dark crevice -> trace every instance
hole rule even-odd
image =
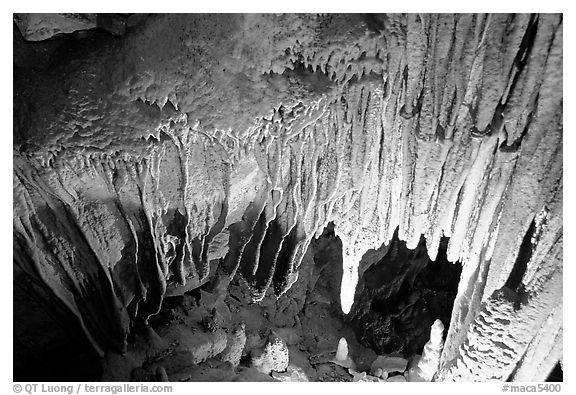
[[[292,263],[296,251],[297,241],[297,225],[295,225],[290,232],[287,237],[283,240],[282,247],[278,255],[276,262],[276,268],[273,279],[274,287],[274,293],[279,296],[284,291],[287,280],[286,273],[292,269]]]
[[[560,362],[557,362],[554,368],[549,375],[546,380],[546,382],[563,382],[563,370],[562,366]]]
[[[251,237],[243,252],[240,263],[240,271],[242,275],[249,283],[253,282],[255,274],[258,268],[259,256],[259,249],[265,236],[268,225],[265,212],[262,212],[259,217]]]
[[[181,270],[182,268],[182,262],[185,252],[186,245],[185,244],[185,231],[187,224],[187,220],[185,216],[181,214],[178,209],[172,209],[165,216],[170,219],[170,214],[172,214],[172,220],[168,221],[167,233],[178,238],[179,243],[175,248],[175,255],[170,267],[172,274],[169,278],[174,277],[179,284],[183,285],[185,281],[184,274]]]
[[[229,226],[229,231],[230,237],[229,242],[230,250],[226,255],[222,263],[222,267],[221,271],[224,275],[233,277],[241,265],[243,256],[247,246],[256,231],[262,215],[263,207],[264,202],[259,201],[250,203],[242,220]]]
[[[378,34],[382,32],[385,28],[385,24],[383,19],[380,15],[376,14],[361,14],[362,17],[368,28],[373,32]]]
[[[205,236],[196,236],[192,241],[192,257],[196,273],[198,274],[200,280],[207,276],[209,271],[207,266],[207,262],[205,262],[201,259],[202,255]]]
[[[276,268],[276,262],[282,243],[284,232],[276,219],[270,222],[260,249],[259,261],[253,284],[254,288],[254,296],[256,299],[260,299],[266,291]]]
[[[524,237],[519,250],[515,263],[505,284],[506,287],[516,292],[519,292],[522,284],[522,279],[526,271],[528,262],[530,261],[532,254],[532,238],[534,234],[536,225],[534,220],[532,220],[531,224]]]
[[[520,75],[525,67],[532,51],[538,29],[538,15],[532,14],[525,33],[523,37],[519,48],[513,63],[514,67],[516,68],[512,83],[508,93],[508,97],[502,102],[506,103],[514,90]]]
[[[101,373],[100,358],[85,335],[78,319],[44,283],[32,271],[33,263],[28,253],[14,254],[14,291],[13,295],[14,321],[21,324],[14,326],[13,339],[14,354],[13,359],[13,381],[95,381],[100,379]],[[14,240],[14,247],[26,252],[24,240],[15,235]]]
[[[315,71],[311,64],[307,66],[304,63],[304,59],[302,58],[292,63],[292,69],[286,68],[282,74],[282,75],[293,81],[297,81],[301,86],[310,91],[318,94],[327,93],[334,87],[334,83],[327,74],[322,72],[320,67],[317,67]]]

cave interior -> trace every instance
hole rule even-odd
[[[563,381],[562,262],[562,108],[562,14],[14,14],[13,249],[13,364],[15,381],[362,381],[385,382],[436,381]]]

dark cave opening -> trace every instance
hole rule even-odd
[[[346,315],[341,312],[339,297],[342,268],[342,245],[340,239],[335,235],[333,223],[329,223],[320,238],[312,242],[315,265],[322,273],[314,287],[315,298],[329,298],[331,302],[329,313],[336,319],[341,320],[352,329],[359,344],[377,354],[391,354],[409,358],[417,354],[421,354],[424,346],[429,339],[430,329],[436,319],[441,319],[446,331],[449,326],[454,302],[462,268],[460,262],[449,262],[446,255],[449,238],[445,237],[441,239],[436,260],[432,261],[428,255],[425,238],[421,237],[419,244],[414,250],[407,249],[405,241],[399,240],[397,228],[390,243],[365,254],[360,264],[359,282],[356,288],[354,302],[350,314]]]
[[[445,328],[449,327],[453,304],[456,295],[462,267],[459,262],[453,263],[447,260],[446,252],[449,238],[442,237],[436,260],[432,261],[428,256],[424,237],[422,237],[417,247],[413,250],[408,249],[405,242],[398,240],[397,229],[383,258],[366,269],[362,275],[356,289],[355,302],[348,318],[356,333],[360,342],[380,354],[393,354],[409,357],[415,354],[421,354],[424,346],[429,339],[430,328],[436,319],[440,319]]]

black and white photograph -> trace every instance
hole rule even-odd
[[[11,381],[5,393],[96,393],[173,392],[171,383],[212,382],[369,382],[367,392],[406,391],[394,383],[499,382],[492,392],[564,392],[563,241],[563,13],[484,12],[326,13],[210,12],[113,13],[114,4],[108,13],[12,13],[12,113],[12,162],[7,151],[5,172],[12,175],[12,287],[5,298],[12,298]],[[61,11],[88,8],[79,6],[50,8]],[[200,390],[186,383],[181,393]],[[267,392],[284,385],[271,383]],[[373,10],[387,10],[381,2]]]

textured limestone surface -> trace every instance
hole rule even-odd
[[[463,266],[436,380],[498,380],[534,378],[532,360],[549,372],[562,354],[562,187],[563,107],[562,78],[563,17],[556,14],[415,14],[341,15],[173,14],[142,17],[119,36],[105,28],[41,42],[27,42],[45,34],[45,23],[34,32],[33,16],[15,18],[14,38],[13,225],[15,283],[33,295],[53,298],[42,307],[48,312],[62,312],[81,329],[98,355],[127,350],[134,327],[147,324],[160,310],[165,300],[208,285],[214,290],[202,300],[214,315],[205,319],[214,336],[201,360],[227,349],[227,334],[218,332],[219,320],[226,320],[228,306],[223,301],[235,277],[254,303],[284,295],[298,284],[302,260],[312,240],[332,221],[342,244],[340,303],[345,314],[351,309],[365,254],[389,243],[398,227],[398,237],[413,249],[424,235],[429,258],[436,258],[441,237],[448,236],[447,259]],[[78,30],[72,23],[89,23],[68,18],[58,32]]]
[[[64,34],[82,30],[87,30],[97,27],[97,14],[14,14],[14,21],[18,26],[22,34],[27,40],[34,41],[39,41],[47,39],[60,34]]]
[[[287,371],[289,360],[289,351],[284,341],[280,338],[275,338],[268,342],[260,355],[252,355],[252,366],[263,373],[268,374],[272,372],[277,372],[281,373]]]
[[[121,36],[126,33],[126,30],[135,26],[148,17],[144,14],[82,13],[40,13],[32,14],[14,13],[14,22],[18,27],[23,37],[29,41],[41,41],[61,37],[69,33],[78,32],[81,36],[85,31],[93,29],[101,29],[115,36]]]

